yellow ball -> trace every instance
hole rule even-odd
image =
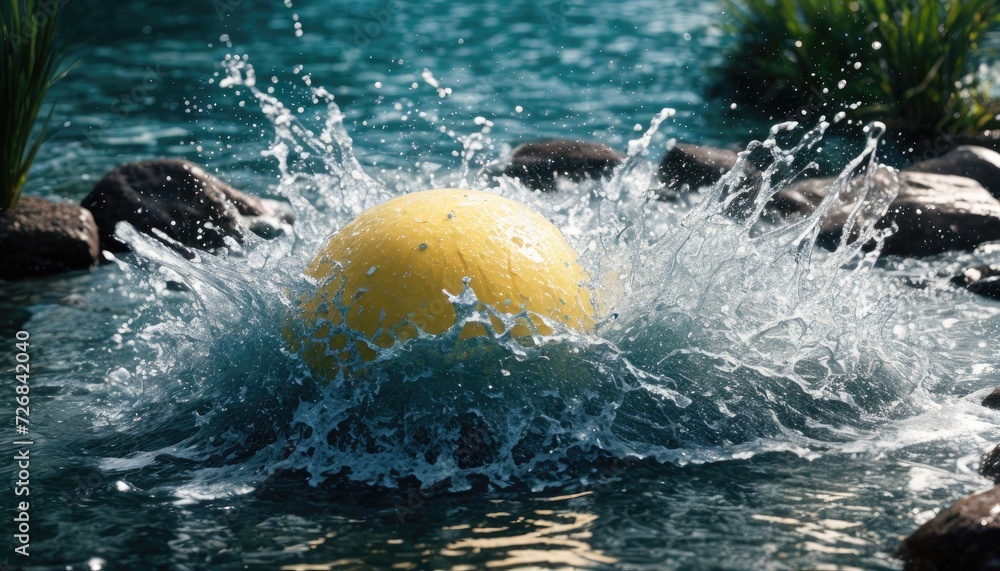
[[[336,333],[335,327],[350,329],[359,355],[369,361],[377,354],[367,343],[384,348],[417,336],[417,328],[428,334],[443,334],[455,324],[456,312],[446,293],[459,296],[467,283],[479,301],[498,313],[514,315],[526,312],[538,334],[549,335],[553,331],[539,316],[581,332],[592,330],[596,309],[589,290],[589,277],[557,228],[528,206],[488,193],[468,190],[442,189],[407,194],[366,211],[331,238],[304,272],[319,283],[316,293],[303,296],[297,321],[310,333],[303,356],[314,371],[335,374],[341,360],[351,360],[348,335]],[[486,333],[484,325],[470,322],[461,330],[462,339]],[[510,333],[517,338],[532,334],[523,316]],[[492,325],[497,332],[505,331],[503,322],[491,315]]]

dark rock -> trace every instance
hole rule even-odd
[[[114,238],[115,225],[124,220],[142,232],[153,235],[161,233],[167,238],[187,247],[209,249],[222,246],[226,236],[242,241],[244,227],[255,218],[271,217],[291,222],[289,214],[275,211],[274,202],[247,195],[224,183],[191,162],[172,159],[158,159],[123,164],[105,176],[81,203],[93,213],[100,231],[102,248],[114,251],[124,251],[126,247]]]
[[[510,163],[502,174],[519,180],[522,184],[538,190],[551,191],[556,189],[555,182],[557,177],[563,177],[575,182],[609,176],[616,167],[623,162],[624,156],[608,146],[601,144],[570,140],[555,139],[522,144],[513,150]]]
[[[905,562],[905,569],[916,571],[980,571],[1000,569],[1000,486],[991,490],[963,498],[922,526],[902,543],[896,552],[897,556]]]
[[[820,177],[800,180],[781,189],[771,197],[767,205],[767,212],[773,216],[788,218],[799,218],[812,215],[822,202],[829,194],[837,177]],[[827,224],[829,232],[836,232],[843,224],[844,220],[837,220],[837,211],[843,209],[845,216],[857,201],[858,194],[862,189],[863,180],[860,176],[847,181],[846,186],[840,192],[837,203],[828,216],[836,219]],[[873,189],[868,192],[869,196],[888,192],[898,181],[897,171],[887,167],[879,167],[872,179]],[[901,188],[899,194],[903,194]]]
[[[970,179],[957,176],[907,172],[900,175],[900,191],[881,224],[884,228],[894,223],[900,228],[886,241],[883,253],[893,255],[907,255],[911,256],[932,255],[946,251],[971,249],[981,243],[1000,239],[1000,203],[980,184]]]
[[[977,267],[965,269],[962,275],[954,277],[951,281],[952,284],[959,287],[963,287],[974,293],[994,299],[1000,300],[1000,266],[996,265],[985,265]]]
[[[984,147],[972,145],[962,145],[939,157],[919,162],[905,168],[902,172],[918,172],[962,176],[972,179],[979,183],[995,197],[1000,199],[1000,153]]]
[[[971,249],[981,243],[1000,239],[1000,202],[976,181],[964,177],[917,172],[900,172],[898,176],[899,190],[887,212],[876,225],[880,228],[887,228],[894,224],[899,228],[885,240],[883,255],[925,256],[952,250]],[[803,216],[811,214],[826,195],[835,178],[823,178],[804,181],[781,190],[769,203],[769,209],[786,215]],[[820,243],[828,246],[838,243],[857,198],[848,192],[826,217],[821,230]],[[881,168],[874,178],[877,192],[883,192],[887,186],[895,184],[890,169]]]
[[[1000,444],[991,451],[985,454],[981,461],[980,472],[983,476],[993,480],[995,484],[1000,484]]]
[[[97,263],[99,252],[98,229],[90,212],[75,204],[53,202],[33,197],[22,197],[14,209],[0,215],[0,279],[10,280],[89,268]]]
[[[737,152],[719,148],[677,143],[666,154],[659,167],[659,179],[668,187],[675,190],[682,190],[685,186],[691,190],[715,184],[721,177],[735,166],[738,160]]]
[[[983,406],[996,410],[1000,410],[1000,387],[996,387],[982,402]]]
[[[256,235],[266,239],[273,239],[286,233],[289,229],[289,225],[295,221],[294,213],[287,203],[274,200],[252,197],[259,201],[260,209],[258,215],[251,211],[240,211],[242,221],[245,227]]]

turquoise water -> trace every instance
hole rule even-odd
[[[88,7],[84,60],[56,90],[55,133],[38,161],[28,193],[79,200],[105,172],[124,161],[157,156],[188,157],[246,191],[290,200],[299,218],[294,234],[187,260],[141,236],[122,230],[135,252],[87,273],[0,285],[1,327],[12,348],[15,330],[30,331],[32,372],[32,569],[568,569],[898,569],[891,549],[935,510],[989,483],[976,474],[980,453],[1000,441],[997,414],[977,404],[1000,380],[996,345],[1000,305],[948,288],[946,275],[992,256],[987,252],[948,254],[924,260],[875,259],[849,243],[832,254],[811,248],[810,219],[795,227],[736,222],[719,214],[712,200],[648,201],[654,166],[671,138],[724,145],[768,137],[768,123],[705,95],[711,83],[705,70],[727,40],[712,26],[720,9],[715,3],[643,2],[464,3],[206,2],[174,7],[127,3]],[[326,238],[365,208],[405,192],[448,185],[475,187],[531,204],[560,227],[592,275],[604,301],[595,335],[562,332],[528,349],[505,337],[471,341],[466,359],[451,358],[458,331],[387,351],[365,374],[319,387],[283,338],[290,296],[311,288],[300,272]],[[477,175],[521,141],[552,135],[597,140],[633,154],[613,180],[543,196]],[[847,144],[830,145],[806,125],[776,132],[770,147],[778,178],[812,160],[845,168],[852,159],[865,164],[877,142],[857,129]],[[466,319],[482,319],[468,295],[455,302]]]

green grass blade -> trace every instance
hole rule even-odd
[[[45,97],[54,82],[64,75],[58,69],[65,52],[65,43],[60,39],[61,17],[66,8],[67,1],[39,2],[35,0],[1,0],[0,5],[0,19],[3,23],[0,59],[0,139],[6,142],[0,155],[0,212],[14,208],[27,180],[28,174],[40,148],[52,109],[43,121],[39,133],[31,137]]]

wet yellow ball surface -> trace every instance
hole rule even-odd
[[[428,334],[442,334],[455,325],[456,311],[447,294],[461,295],[467,282],[479,302],[499,314],[517,315],[526,312],[537,334],[551,335],[552,329],[541,317],[582,333],[592,329],[596,313],[589,289],[589,278],[571,247],[553,224],[527,206],[493,194],[471,190],[441,189],[407,194],[365,211],[328,241],[304,273],[318,282],[316,293],[302,296],[298,320],[310,332],[304,356],[311,367],[335,371],[339,360],[350,358],[348,334],[337,334],[337,327],[349,329],[362,359],[371,360],[376,353],[367,343],[384,348],[417,336],[417,328]],[[487,333],[482,323],[467,323],[460,336],[466,338]],[[516,337],[532,334],[527,318],[521,317],[510,332]],[[505,331],[502,321],[491,315],[491,324],[497,332]]]

